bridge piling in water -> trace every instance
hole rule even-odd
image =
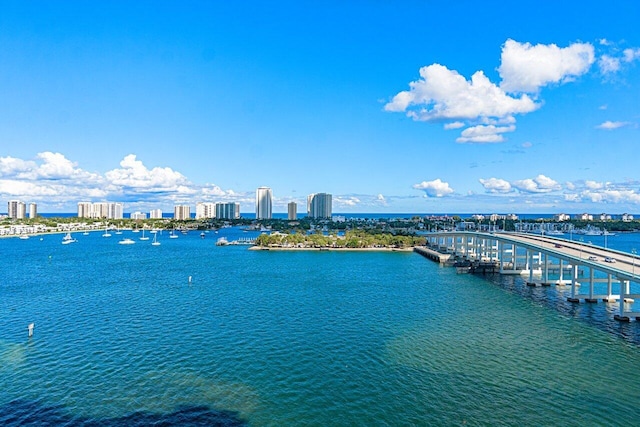
[[[633,311],[634,301],[640,294],[631,294],[630,281],[636,285],[640,284],[640,275],[635,275],[635,261],[629,254],[578,242],[544,236],[519,233],[489,233],[460,231],[428,233],[427,238],[427,247],[416,247],[414,250],[425,257],[445,265],[458,265],[458,272],[513,274],[511,275],[527,275],[526,286],[549,286],[553,283],[559,287],[571,285],[567,301],[574,303],[582,301],[589,303],[605,302],[619,304],[618,314],[613,317],[617,320],[628,321],[632,318],[640,321],[640,312]],[[606,294],[596,294],[595,283],[606,283]],[[614,279],[620,282],[620,294],[614,295],[612,291]],[[549,273],[557,273],[559,277],[554,280],[549,279]],[[577,291],[584,285],[583,294]],[[608,260],[617,258],[617,263]],[[570,272],[570,279],[564,275]],[[596,272],[601,275],[596,278]],[[533,277],[540,277],[539,281]]]

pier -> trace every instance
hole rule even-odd
[[[620,321],[640,320],[640,311],[634,311],[633,306],[635,299],[640,299],[640,293],[632,293],[631,282],[636,288],[640,283],[640,274],[636,273],[637,258],[632,254],[604,248],[581,242],[531,234],[502,232],[498,233],[466,232],[435,232],[427,234],[427,247],[417,247],[414,251],[425,257],[445,265],[455,266],[459,272],[508,274],[526,276],[526,286],[570,286],[570,294],[566,300],[575,304],[581,301],[588,303],[619,303],[618,313],[613,317]]]

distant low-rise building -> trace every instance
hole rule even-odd
[[[623,215],[622,213],[621,220],[624,222],[630,222],[634,220],[634,216],[630,214],[626,213],[624,213]]]
[[[587,213],[584,213],[576,215],[576,219],[582,221],[593,221],[593,215]]]
[[[564,213],[554,214],[554,220],[559,222],[568,221],[570,220],[570,215]]]
[[[608,221],[612,219],[612,216],[610,214],[602,213],[599,216],[599,220],[602,221]]]

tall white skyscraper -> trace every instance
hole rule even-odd
[[[330,219],[332,215],[332,195],[325,193],[316,193],[308,196],[307,203],[307,213],[309,217],[313,218],[317,218]]]
[[[154,219],[162,219],[162,216],[163,214],[161,209],[154,209],[150,211],[149,218]]]
[[[36,218],[37,216],[37,204],[35,203],[30,203],[29,206],[29,218]]]
[[[123,203],[117,202],[99,202],[95,203],[87,202],[78,202],[78,218],[96,218],[119,219],[123,219],[124,215],[124,208]]]
[[[259,187],[256,192],[256,219],[272,219],[272,190],[268,187]]]

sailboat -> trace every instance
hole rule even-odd
[[[169,237],[172,239],[178,238],[179,236],[175,234],[174,233],[175,229],[174,228],[171,232]]]
[[[144,241],[149,240],[149,237],[145,237],[145,232],[144,234],[145,229],[143,227],[142,232],[142,237],[140,237],[140,240]]]
[[[69,232],[63,237],[62,242],[62,244],[68,244],[72,243],[77,242],[77,240],[71,236],[70,232]]]
[[[154,234],[154,238],[152,244],[154,246],[159,246],[161,243],[157,241],[157,234]]]
[[[111,237],[111,235],[108,231],[108,227],[106,225],[105,228],[105,233],[101,236],[104,237]]]

